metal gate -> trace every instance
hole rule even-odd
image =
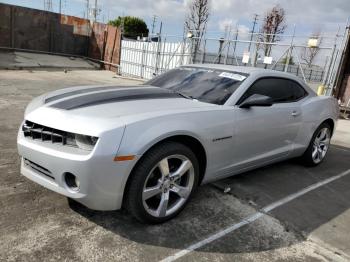
[[[121,75],[149,79],[162,72],[190,62],[191,54],[190,46],[187,41],[167,42],[147,42],[122,40],[120,71]]]

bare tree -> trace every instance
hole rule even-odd
[[[320,47],[319,47],[322,41],[322,39],[320,31],[317,31],[311,35],[310,38],[310,39],[314,39],[317,41],[316,45],[311,45],[307,47],[303,47],[301,54],[301,58],[306,64],[309,69],[313,65],[316,58],[319,53],[320,49]]]
[[[202,39],[206,31],[210,11],[209,6],[209,0],[192,0],[192,1],[189,7],[189,13],[187,17],[185,22],[185,26],[188,32],[191,32],[193,35],[193,43],[192,41],[193,46],[192,46],[194,54],[193,60],[195,60],[196,55],[200,46]]]
[[[286,18],[285,17],[285,10],[278,5],[275,6],[265,14],[258,37],[258,41],[268,43],[273,43],[277,42],[281,40],[281,33],[282,35],[287,27],[285,22]],[[257,44],[257,49],[264,49],[264,56],[270,56],[271,52],[272,44]]]

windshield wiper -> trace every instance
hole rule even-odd
[[[192,99],[190,100],[196,99],[194,97],[183,93],[179,91],[174,91],[173,89],[173,92],[187,99]]]

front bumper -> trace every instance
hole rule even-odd
[[[117,153],[117,147],[121,141],[116,141],[115,136],[113,142],[117,144],[112,146],[108,138],[99,140],[93,151],[85,151],[80,149],[67,147],[30,139],[24,137],[22,132],[19,131],[17,143],[19,153],[22,158],[21,165],[21,173],[31,180],[55,192],[76,200],[89,208],[97,210],[115,210],[121,208],[125,184],[130,173],[138,158],[131,161],[118,162],[112,161]],[[77,177],[80,183],[79,191],[75,191],[69,188],[64,180],[64,174],[68,172],[71,173]]]

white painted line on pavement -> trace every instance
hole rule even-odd
[[[264,215],[264,213],[267,213],[309,192],[343,177],[350,174],[350,169],[349,169],[337,175],[311,185],[301,190],[273,203],[262,208],[261,212],[257,212],[252,215],[245,218],[239,222],[228,227],[210,236],[209,237],[189,246],[186,248],[176,253],[161,260],[161,262],[171,262],[176,260],[190,253],[195,250],[200,248],[228,234],[240,228],[245,225],[249,224],[255,221]]]
[[[309,192],[327,184],[333,181],[341,178],[345,176],[346,175],[350,174],[350,169],[349,169],[345,171],[339,174],[340,175],[333,176],[329,178],[311,185],[299,191],[269,205],[261,209],[261,211],[266,213],[269,212],[274,209],[291,201]]]
[[[226,235],[235,230],[256,220],[265,214],[258,212],[244,219],[238,223],[231,226],[215,234],[188,247],[160,261],[163,262],[169,262],[174,261],[179,258],[184,256],[189,253],[210,243]]]
[[[331,149],[336,149],[341,151],[350,152],[350,149],[348,148],[340,148],[340,147],[336,145],[332,145]]]

